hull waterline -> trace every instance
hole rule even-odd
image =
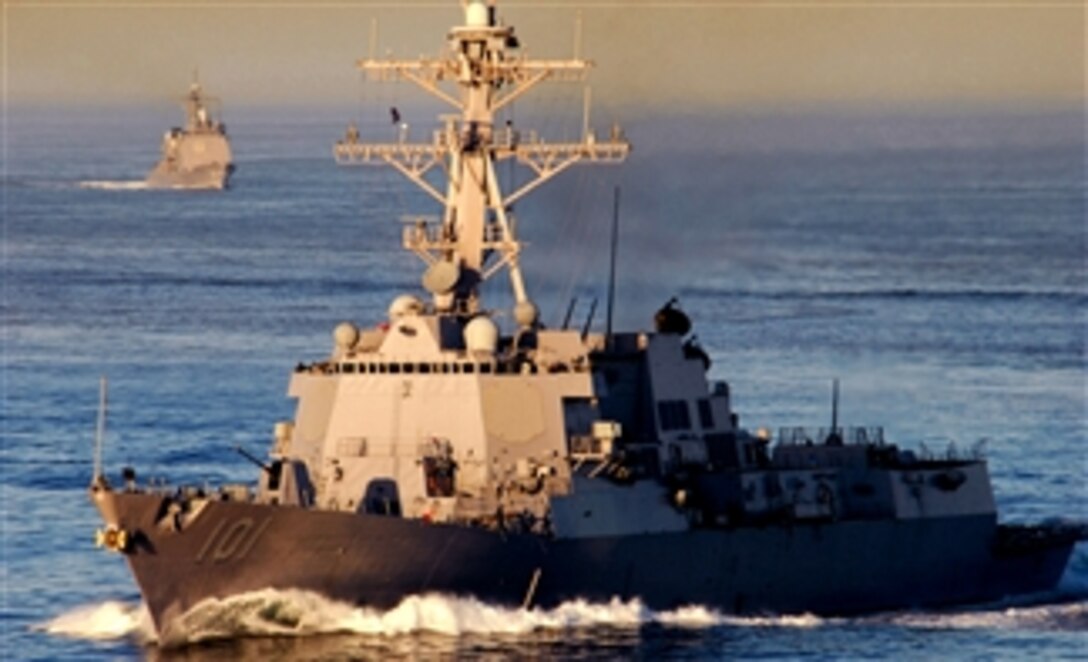
[[[130,534],[125,554],[159,631],[168,640],[174,622],[198,603],[270,588],[311,591],[344,603],[390,609],[407,596],[429,593],[469,596],[494,604],[549,607],[576,598],[598,601],[639,599],[651,608],[664,610],[694,603],[728,613],[804,613],[842,615],[884,610],[985,602],[1013,595],[1049,590],[1057,582],[1071,553],[1074,537],[1015,553],[995,554],[998,529],[990,518],[977,517],[936,520],[848,522],[736,529],[704,529],[637,536],[549,540],[536,535],[498,532],[375,515],[310,511],[306,509],[208,500],[197,515],[179,528],[170,513],[171,498],[157,494],[97,491],[93,498],[106,519]],[[958,543],[953,549],[945,543],[954,535]]]

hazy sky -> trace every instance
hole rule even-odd
[[[543,2],[500,2],[500,16],[516,26],[524,47],[534,55],[559,57],[572,52],[575,16],[580,8],[584,23],[584,53],[599,63],[593,81],[596,102],[654,108],[737,106],[999,104],[1074,106],[1085,99],[1085,6],[1083,1],[876,0]],[[448,27],[461,18],[457,0],[438,2],[340,0],[297,2],[250,0],[245,2],[0,0],[3,5],[3,65],[8,103],[58,105],[155,103],[182,93],[196,67],[208,88],[231,105],[296,103],[335,106],[357,102],[361,91],[353,61],[367,53],[372,16],[379,19],[379,52],[404,57],[438,53]]]

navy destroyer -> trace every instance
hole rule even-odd
[[[186,123],[185,128],[175,127],[164,133],[161,146],[162,157],[145,179],[149,188],[209,189],[222,189],[227,187],[234,168],[231,149],[224,124],[213,116],[209,108],[210,99],[204,96],[199,82],[195,78],[184,100]]]
[[[451,28],[447,53],[438,59],[361,61],[358,67],[376,79],[408,79],[458,109],[424,142],[367,143],[354,133],[333,148],[339,163],[392,165],[436,200],[444,215],[407,224],[402,246],[422,260],[422,295],[398,295],[381,318],[335,327],[331,355],[295,367],[288,393],[298,402],[294,420],[275,424],[269,453],[254,484],[164,489],[141,484],[130,467],[113,483],[97,463],[89,495],[104,520],[98,543],[124,555],[164,641],[197,603],[269,588],[311,591],[347,603],[388,609],[412,594],[439,593],[533,608],[572,600],[639,599],[656,610],[698,603],[726,612],[838,614],[986,601],[1054,587],[1082,530],[1073,527],[999,524],[985,460],[978,456],[932,458],[888,442],[880,429],[750,431],[739,424],[727,382],[708,379],[709,360],[691,337],[691,321],[674,301],[657,311],[652,332],[543,327],[520,268],[522,251],[510,205],[576,163],[610,164],[624,160],[631,149],[621,128],[600,136],[586,128],[578,141],[556,144],[496,122],[496,113],[545,80],[581,80],[590,65],[585,60],[539,61],[520,55],[515,30],[497,21],[493,5],[464,2],[464,24]],[[490,310],[481,298],[482,283],[501,275],[509,280],[514,302],[511,311]],[[532,172],[516,190],[502,191],[495,164],[513,160]],[[445,188],[432,184],[434,174],[444,175]]]

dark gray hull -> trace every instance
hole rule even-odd
[[[106,492],[95,496],[102,513],[132,535],[126,556],[160,632],[168,640],[172,621],[205,598],[220,598],[266,588],[310,590],[349,603],[389,608],[408,595],[429,592],[474,596],[489,602],[551,606],[576,597],[597,600],[638,598],[655,610],[696,603],[735,613],[771,612],[839,615],[871,611],[989,601],[1011,595],[1049,590],[1059,581],[1074,540],[1053,541],[1008,553],[995,552],[997,527],[990,517],[887,521],[862,521],[736,529],[696,529],[681,533],[575,540],[548,540],[529,535],[505,535],[481,529],[429,524],[416,520],[229,502],[212,502],[181,530],[173,530],[161,495]]]

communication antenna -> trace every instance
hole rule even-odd
[[[378,21],[377,17],[372,17],[370,27],[369,60],[375,61],[378,33]]]
[[[98,409],[93,462],[93,471],[92,484],[98,480],[102,475],[102,451],[106,422],[107,396],[108,384],[106,376],[101,376],[100,381],[99,406]]]
[[[610,267],[608,287],[608,294],[606,316],[606,349],[611,348],[612,340],[616,271],[616,266],[618,239],[620,195],[620,187],[616,186],[614,190],[614,198],[610,253]]]
[[[591,87],[587,85],[584,87],[583,110],[582,140],[586,140],[590,133],[589,123],[590,121],[591,99]]]
[[[564,330],[568,329],[570,321],[576,306],[577,301],[577,297],[572,297],[569,303],[567,308],[566,313],[563,319],[562,328]]]
[[[576,15],[574,29],[574,48],[573,57],[576,61],[581,59],[583,25],[582,10],[577,10]]]
[[[832,411],[831,428],[826,441],[830,443],[841,443],[842,439],[838,432],[838,412],[839,390],[839,381],[836,377],[832,383]]]
[[[272,474],[272,466],[267,465],[254,455],[240,445],[235,445],[234,450],[241,456],[267,473]]]
[[[588,314],[581,331],[581,336],[583,340],[588,336],[597,307],[598,299],[594,298],[591,304]]]

